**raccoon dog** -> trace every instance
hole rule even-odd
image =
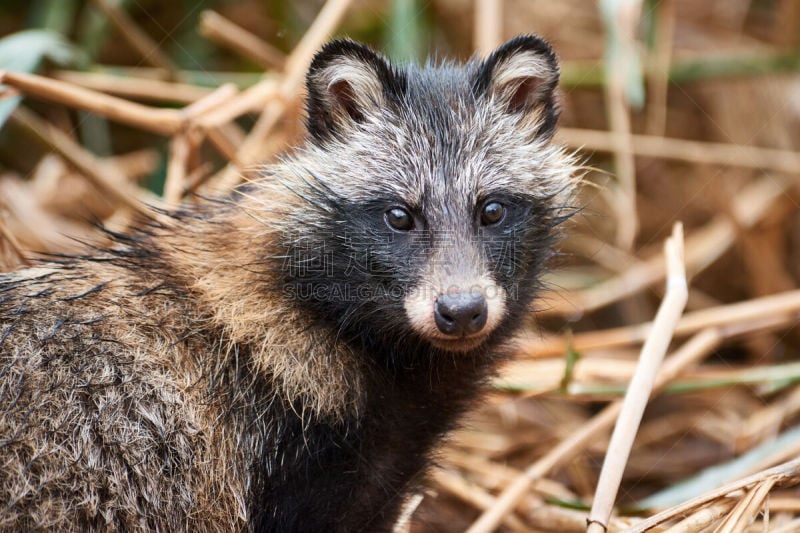
[[[362,45],[344,39],[327,44],[315,57],[307,74],[307,143],[229,196],[145,221],[127,234],[113,234],[115,244],[90,256],[63,258],[0,276],[0,529],[199,531],[389,531],[407,495],[423,473],[433,447],[474,400],[508,350],[503,348],[527,313],[572,187],[573,161],[551,142],[557,119],[558,63],[548,44],[536,36],[522,36],[509,41],[483,61],[397,66]]]

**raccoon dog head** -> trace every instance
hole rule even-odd
[[[557,60],[548,44],[536,36],[522,36],[509,41],[485,59],[461,65],[449,63],[397,66],[364,46],[348,41],[332,41],[314,59],[307,77],[309,143],[289,161],[294,192],[302,201],[287,225],[288,289],[341,337],[371,345],[431,346],[451,352],[470,351],[510,333],[528,308],[551,245],[551,237],[571,188],[573,167],[568,156],[550,143],[559,113],[554,93],[559,77]]]

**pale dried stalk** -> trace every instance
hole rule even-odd
[[[467,533],[489,533],[495,529],[505,514],[509,512],[526,493],[533,482],[572,458],[611,427],[621,411],[623,401],[619,400],[610,404],[591,419],[583,426],[557,445],[547,454],[531,465],[506,488],[497,499],[495,505],[484,513],[469,529]],[[718,346],[722,338],[716,329],[707,329],[693,337],[667,358],[656,379],[654,391],[660,390],[691,365],[695,364]]]
[[[444,490],[477,509],[483,510],[492,506],[495,502],[495,498],[478,485],[469,483],[462,478],[450,472],[440,469],[436,469],[431,474],[431,480]],[[503,523],[513,531],[526,532],[530,529],[517,517],[512,514],[509,514],[503,517]]]
[[[796,290],[721,306],[691,312],[684,315],[679,321],[675,331],[675,336],[684,336],[709,327],[718,327],[725,336],[739,335],[748,330],[748,324],[785,318],[793,318],[800,314],[800,290]],[[561,337],[537,340],[518,339],[519,354],[528,357],[540,357],[564,354],[569,347],[579,352],[591,350],[621,347],[642,342],[647,338],[652,327],[652,321],[635,325],[577,334],[568,340]]]
[[[768,478],[758,484],[753,488],[743,497],[721,525],[716,529],[721,533],[743,533],[750,523],[759,512],[770,491],[777,481],[773,478]]]
[[[187,120],[195,121],[201,117],[210,113],[220,108],[233,99],[239,92],[235,84],[229,83],[218,86],[214,91],[200,99],[186,106],[180,110],[181,115]]]
[[[272,130],[291,102],[297,98],[301,91],[305,73],[315,53],[334,30],[344,15],[352,0],[328,0],[300,41],[286,60],[285,75],[278,90],[279,98],[268,101],[258,120],[237,152],[236,160],[241,165],[251,165],[265,157],[262,145],[266,137]],[[222,190],[227,190],[235,186],[241,179],[241,175],[235,166],[229,164],[220,174],[216,181],[216,186]]]
[[[64,70],[60,70],[52,73],[53,78],[92,90],[133,99],[188,104],[197,100],[211,93],[213,89],[189,84],[170,82],[156,79],[140,78],[129,76],[121,76],[95,72],[83,72]]]
[[[646,406],[651,395],[660,366],[673,335],[675,327],[684,309],[688,296],[685,266],[683,262],[683,244],[682,225],[676,224],[672,236],[665,244],[665,253],[668,265],[667,292],[657,313],[651,333],[643,345],[636,371],[631,381],[624,399],[622,408],[610,441],[598,482],[592,507],[589,517],[589,532],[606,531],[627,461]]]
[[[169,206],[174,207],[178,205],[183,197],[188,170],[189,158],[191,149],[189,137],[185,134],[180,134],[173,137],[170,142],[169,155],[168,163],[163,195],[165,203]]]
[[[145,176],[155,171],[160,163],[160,157],[158,151],[150,148],[145,148],[131,152],[109,157],[105,161],[116,166],[121,172],[125,174],[130,181],[136,181]]]
[[[474,23],[475,33],[474,37],[475,49],[481,55],[486,56],[499,46],[502,40],[502,16],[503,0],[475,0],[475,14]]]
[[[795,151],[735,144],[685,140],[658,136],[633,134],[631,138],[633,154],[639,156],[699,163],[750,168],[795,174],[800,173],[800,154]],[[560,128],[556,136],[558,141],[570,147],[603,152],[613,152],[616,146],[608,132],[588,129]]]
[[[787,486],[800,482],[800,459],[796,459],[733,482],[729,483],[724,486],[692,499],[679,505],[660,512],[627,529],[622,533],[644,533],[667,521],[679,516],[683,516],[711,502],[715,501],[739,490],[770,479],[777,486]]]
[[[242,115],[262,109],[272,99],[279,97],[279,85],[275,79],[265,79],[246,89],[224,104],[200,118],[198,122],[201,127],[208,129],[226,124]]]
[[[48,100],[68,106],[92,112],[113,120],[164,135],[171,135],[183,128],[184,120],[178,110],[153,108],[45,77],[23,73],[0,71],[0,83],[9,85],[28,95]]]
[[[397,520],[392,529],[392,533],[411,533],[411,517],[423,500],[425,496],[421,493],[417,493],[409,499],[403,507],[401,512]]]
[[[289,79],[288,85],[294,85],[302,82],[304,74],[314,55],[324,41],[328,39],[340,22],[353,0],[327,0],[315,19],[300,41],[295,47],[287,59],[286,64],[286,74]]]
[[[666,127],[667,101],[669,82],[669,71],[672,54],[672,39],[675,26],[675,9],[673,0],[662,0],[656,5],[657,13],[656,40],[653,52],[649,63],[647,132],[654,135],[663,135]]]
[[[207,10],[200,13],[199,32],[208,39],[245,57],[254,61],[265,69],[282,69],[285,61],[283,53],[257,36],[212,10]]]
[[[159,48],[158,44],[139,28],[130,16],[123,10],[105,0],[93,0],[94,4],[105,14],[109,21],[119,32],[123,39],[129,43],[140,55],[144,62],[167,71],[172,79],[176,78],[178,68]]]
[[[732,509],[737,502],[735,498],[723,498],[711,505],[699,510],[662,533],[698,533],[704,530],[711,525],[716,522]]]
[[[605,97],[615,164],[618,185],[613,204],[618,222],[616,240],[619,247],[626,251],[632,250],[635,238],[638,231],[638,220],[636,204],[636,173],[632,145],[630,115],[625,93],[625,84],[629,76],[631,59],[636,55],[636,32],[642,0],[625,0],[616,3],[617,27],[620,33],[619,47],[630,50],[626,53],[617,53],[617,59],[606,69]]]

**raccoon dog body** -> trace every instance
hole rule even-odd
[[[432,447],[473,399],[504,355],[501,345],[524,319],[571,186],[572,161],[550,142],[558,115],[554,95],[559,69],[549,46],[539,38],[524,35],[506,43],[488,58],[458,65],[395,66],[365,47],[349,41],[334,41],[317,54],[307,75],[309,142],[227,198],[158,218],[117,239],[113,248],[0,276],[0,527],[5,530],[55,529],[310,531],[389,531],[408,492],[425,468]]]

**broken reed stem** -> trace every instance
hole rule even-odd
[[[475,31],[474,38],[475,50],[482,56],[486,56],[499,46],[502,40],[502,31],[503,21],[502,16],[503,0],[475,0],[475,12],[474,25]]]
[[[0,71],[0,84],[6,84],[19,90],[24,94],[48,100],[71,107],[96,113],[112,120],[164,135],[171,135],[183,128],[184,120],[178,110],[160,109],[146,106],[74,85],[41,76],[14,72]]]
[[[242,56],[250,59],[265,69],[273,69],[280,70],[284,67],[285,57],[283,53],[265,41],[234,23],[213,10],[205,10],[200,14],[199,29],[200,34],[219,45],[233,51]]]
[[[623,531],[623,533],[644,533],[675,517],[684,516],[709,503],[722,498],[729,494],[752,485],[770,480],[774,486],[779,486],[789,485],[800,481],[800,458],[785,463],[730,483],[656,514]]]
[[[791,174],[800,174],[800,154],[795,151],[725,143],[686,140],[649,135],[635,135],[631,136],[633,153],[639,156],[675,160],[689,162],[769,170]],[[607,131],[572,128],[560,128],[556,136],[558,141],[570,147],[588,151],[613,152],[616,146]]]
[[[685,307],[688,295],[685,267],[683,260],[683,243],[682,226],[676,223],[672,235],[665,244],[668,275],[667,280],[667,292],[657,313],[652,330],[642,348],[637,367],[624,399],[622,408],[610,441],[598,482],[592,507],[588,520],[589,524],[588,532],[606,532],[608,521],[611,515],[627,461],[646,406],[649,399],[662,361],[673,335],[674,329]]]
[[[468,533],[489,533],[496,528],[506,513],[510,512],[513,508],[524,496],[533,482],[543,477],[581,452],[586,446],[600,438],[614,423],[622,409],[622,400],[617,400],[604,408],[576,431],[571,434],[525,470],[497,497],[495,505],[489,509],[469,528]],[[658,392],[690,366],[698,362],[719,345],[722,337],[716,329],[710,328],[698,333],[667,358],[657,376],[653,390]]]
[[[178,66],[170,60],[168,56],[161,52],[159,45],[144,32],[125,11],[116,5],[110,3],[106,0],[92,0],[94,5],[102,11],[124,40],[135,50],[139,53],[143,61],[155,67],[163,69],[169,73],[170,79],[177,79]]]

